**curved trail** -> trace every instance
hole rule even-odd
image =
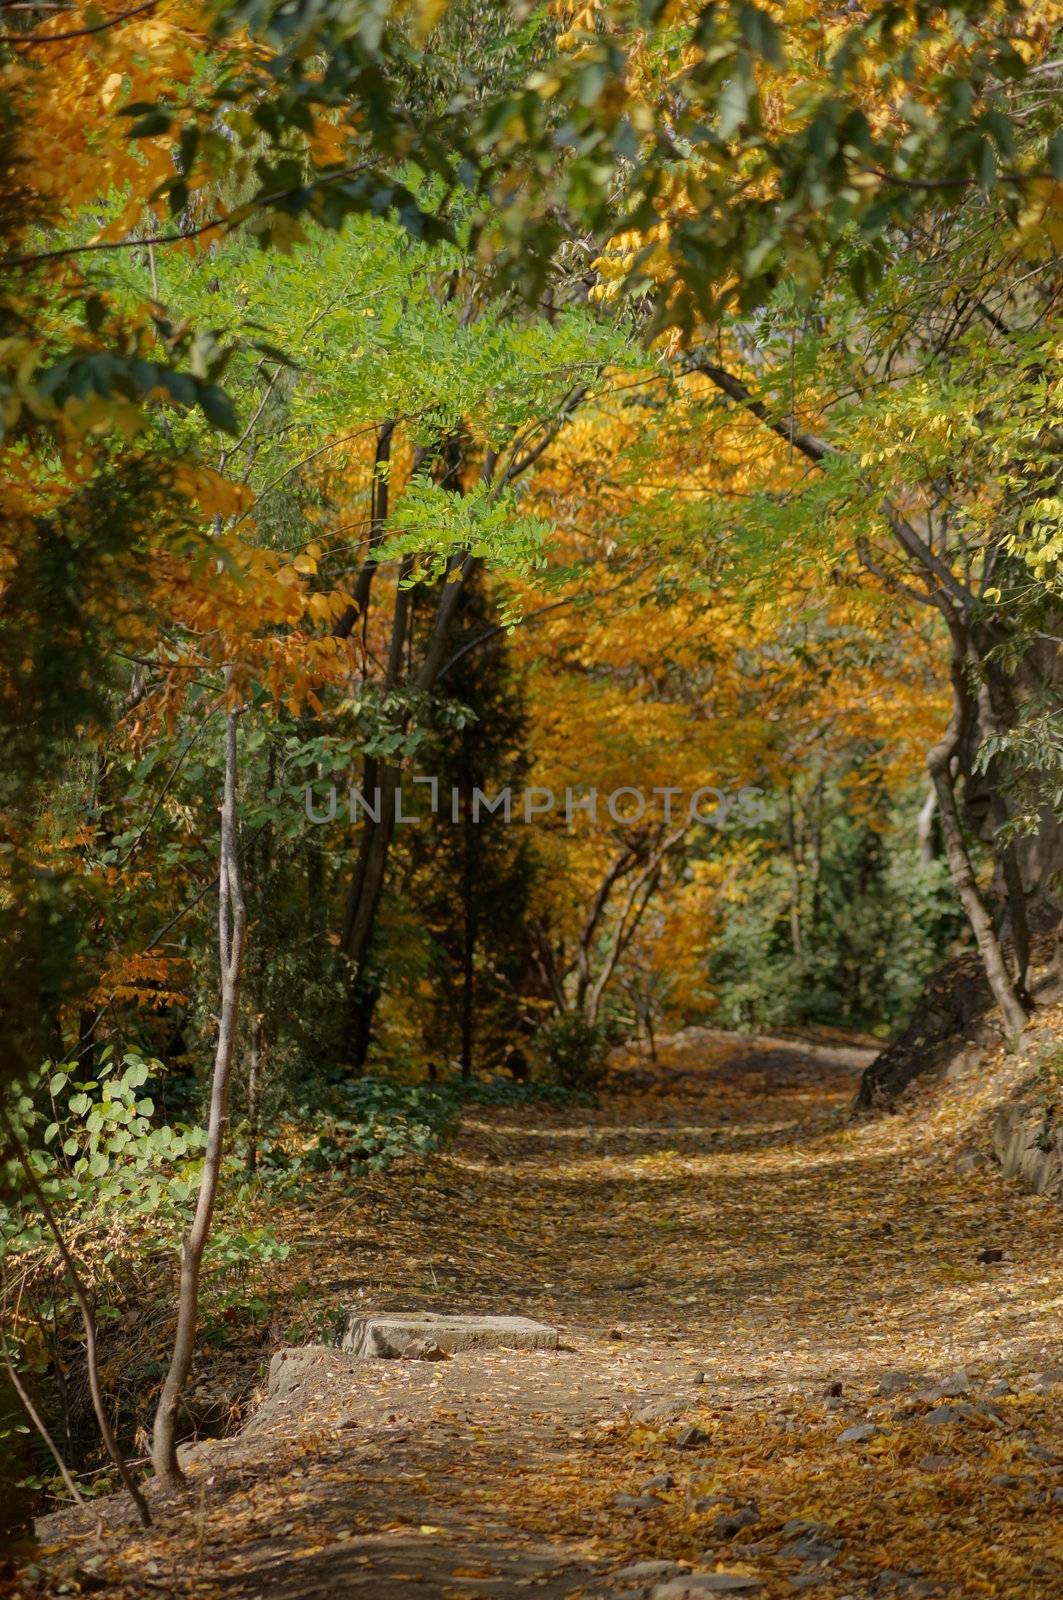
[[[846,1120],[861,1054],[777,1041],[736,1042],[704,1030],[669,1041],[658,1069],[636,1066],[597,1110],[473,1111],[456,1144],[421,1172],[374,1181],[338,1205],[313,1197],[277,1224],[293,1244],[285,1291],[306,1332],[335,1307],[522,1312],[560,1325],[564,1348],[557,1354],[476,1353],[443,1362],[357,1362],[330,1352],[287,1406],[266,1408],[240,1437],[198,1448],[185,1503],[165,1505],[153,1536],[103,1535],[103,1569],[115,1593],[295,1597],[637,1596],[653,1587],[613,1576],[628,1563],[653,1559],[743,1576],[767,1600],[811,1590],[825,1600],[901,1595],[1053,1600],[1063,1583],[1063,1228],[1058,1207],[1014,1191],[989,1168],[956,1163],[978,1093],[943,1094],[901,1115],[861,1124]]]

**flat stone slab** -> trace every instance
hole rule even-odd
[[[402,1358],[409,1346],[421,1341],[430,1341],[449,1354],[487,1348],[554,1351],[558,1348],[559,1338],[557,1328],[524,1317],[500,1315],[470,1316],[438,1314],[424,1311],[367,1315],[351,1312],[340,1342],[341,1350],[362,1357]]]

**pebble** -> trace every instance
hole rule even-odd
[[[689,1407],[675,1401],[661,1399],[649,1403],[640,1409],[635,1416],[635,1420],[638,1424],[647,1425],[661,1421],[675,1420],[683,1414]]]
[[[742,1529],[753,1525],[760,1520],[760,1511],[754,1501],[731,1511],[720,1513],[713,1519],[709,1530],[716,1538],[732,1538]]]
[[[657,1474],[646,1481],[641,1487],[643,1494],[657,1490],[669,1490],[673,1488],[675,1480],[671,1473],[666,1472]]]
[[[614,1504],[618,1509],[647,1510],[661,1506],[663,1502],[656,1496],[652,1494],[646,1494],[634,1495],[622,1493],[614,1497]]]
[[[946,1378],[928,1392],[927,1397],[933,1400],[963,1398],[968,1395],[970,1388],[970,1381],[966,1372],[961,1370]]]
[[[779,1556],[818,1564],[832,1559],[841,1552],[842,1546],[841,1542],[830,1542],[807,1535],[784,1547],[779,1552]]]
[[[683,1569],[678,1562],[666,1560],[648,1560],[630,1565],[612,1574],[612,1579],[624,1583],[644,1583],[655,1582],[681,1573]]]
[[[677,1448],[686,1449],[694,1449],[699,1448],[710,1442],[710,1436],[697,1426],[687,1426],[677,1437],[675,1443]]]
[[[451,1359],[450,1354],[441,1348],[436,1341],[429,1339],[421,1339],[413,1341],[404,1348],[401,1359],[410,1360],[443,1361]]]
[[[974,1415],[973,1408],[963,1405],[942,1405],[935,1408],[927,1413],[923,1419],[926,1424],[934,1426],[944,1425],[966,1420]]]
[[[843,1431],[839,1436],[838,1443],[861,1443],[866,1442],[873,1438],[880,1430],[873,1424],[867,1423],[854,1426]]]
[[[652,1600],[699,1600],[703,1595],[753,1593],[762,1586],[761,1580],[751,1575],[722,1572],[690,1573],[655,1587],[652,1592]]]
[[[952,1464],[954,1458],[948,1455],[940,1454],[931,1454],[919,1460],[918,1465],[920,1470],[930,1472],[942,1470]]]

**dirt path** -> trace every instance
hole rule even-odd
[[[185,1501],[160,1505],[158,1530],[133,1536],[110,1500],[107,1526],[54,1558],[67,1574],[74,1560],[113,1593],[301,1597],[632,1596],[649,1593],[669,1572],[629,1581],[617,1571],[649,1559],[737,1580],[703,1592],[751,1592],[770,1600],[810,1589],[825,1600],[900,1594],[1046,1600],[1063,1595],[1063,1234],[1058,1207],[1017,1193],[975,1160],[956,1162],[981,1112],[972,1084],[873,1124],[846,1121],[860,1055],[759,1040],[744,1047],[707,1032],[673,1042],[656,1073],[637,1067],[598,1110],[477,1112],[449,1151],[422,1173],[376,1181],[339,1206],[314,1195],[280,1222],[291,1241],[288,1338],[320,1336],[334,1308],[517,1311],[559,1324],[565,1348],[556,1355],[487,1353],[438,1362],[358,1362],[331,1352],[284,1409],[267,1411],[240,1437],[198,1451]]]

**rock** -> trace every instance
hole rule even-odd
[[[558,1332],[555,1327],[518,1316],[462,1316],[420,1312],[368,1315],[352,1312],[340,1341],[340,1349],[358,1357],[402,1358],[408,1346],[417,1342],[431,1342],[447,1355],[475,1349],[494,1348],[555,1351],[558,1346]]]
[[[839,1381],[835,1380],[828,1384],[824,1392],[824,1398],[836,1398],[841,1396],[843,1392],[843,1384]]]
[[[882,1051],[864,1072],[854,1108],[866,1111],[892,1105],[914,1077],[943,1069],[963,1054],[963,1070],[969,1070],[980,1049],[995,1043],[999,1036],[993,1011],[993,999],[978,954],[966,953],[947,962],[929,978],[904,1030]]]
[[[964,1175],[969,1175],[976,1171],[991,1165],[991,1158],[984,1152],[975,1148],[969,1148],[959,1153],[956,1160],[957,1170]]]
[[[674,1400],[658,1399],[648,1403],[637,1412],[634,1419],[638,1424],[647,1425],[660,1421],[676,1420],[688,1410],[688,1406]]]
[[[927,1424],[933,1426],[946,1425],[972,1419],[976,1414],[974,1408],[968,1405],[942,1405],[934,1408],[924,1416],[923,1421]]]
[[[409,1360],[417,1359],[431,1361],[441,1361],[451,1359],[450,1355],[433,1339],[422,1339],[412,1341],[402,1352],[402,1359]]]
[[[653,1588],[651,1600],[698,1600],[702,1596],[713,1594],[731,1594],[752,1593],[762,1587],[762,1580],[751,1575],[723,1572],[689,1573]]]
[[[891,1397],[911,1386],[912,1378],[907,1374],[893,1369],[882,1374],[879,1380],[877,1391],[880,1396]]]
[[[1002,1248],[996,1247],[985,1247],[978,1253],[977,1260],[982,1264],[1000,1264],[1004,1259],[1004,1252]]]
[[[692,1375],[691,1382],[696,1385],[703,1385],[706,1381],[706,1373],[702,1370],[695,1370]]]
[[[1020,1488],[1024,1486],[1024,1480],[1019,1477],[1009,1474],[1000,1474],[990,1477],[991,1484],[999,1488],[1014,1489]]]
[[[991,1398],[997,1398],[1013,1394],[1014,1391],[1010,1383],[1006,1380],[1001,1380],[993,1385],[989,1390],[988,1393]]]
[[[953,1462],[954,1458],[948,1455],[940,1454],[934,1454],[921,1458],[918,1463],[919,1470],[933,1472],[941,1470],[947,1467]]]
[[[1029,1104],[1018,1101],[1003,1105],[997,1113],[993,1128],[993,1146],[1005,1177],[1017,1179],[1022,1187],[1033,1193],[1063,1195],[1063,1127],[1053,1125],[1040,1104]]]
[[[652,1477],[641,1486],[643,1492],[651,1492],[657,1490],[671,1490],[674,1486],[674,1479],[671,1473],[663,1472]]]
[[[733,1510],[718,1514],[710,1525],[710,1532],[717,1538],[732,1538],[744,1528],[756,1524],[760,1519],[759,1509],[754,1501]]]
[[[1052,1489],[1052,1503],[1063,1504],[1063,1485],[1059,1485]]]
[[[344,1355],[333,1346],[321,1345],[283,1347],[273,1355],[269,1365],[265,1396],[240,1430],[243,1436],[252,1436],[269,1430],[283,1422],[290,1431],[292,1420],[310,1407],[319,1392],[324,1392],[343,1374],[350,1383],[354,1365],[350,1357]]]
[[[861,1443],[866,1442],[875,1437],[879,1430],[874,1424],[867,1423],[854,1426],[843,1431],[838,1438],[838,1443]]]
[[[688,1426],[678,1436],[675,1441],[676,1447],[682,1449],[696,1449],[702,1447],[710,1442],[710,1436],[697,1426]]]
[[[829,1525],[812,1521],[802,1518],[793,1518],[783,1525],[781,1532],[784,1537],[790,1537],[796,1534],[806,1534],[831,1535],[834,1531]]]
[[[1027,1442],[1025,1448],[1026,1455],[1031,1459],[1044,1462],[1054,1462],[1058,1459],[1056,1452],[1035,1442]]]
[[[622,1329],[614,1328],[604,1334],[605,1338],[612,1341],[622,1341],[624,1338],[624,1333]]]
[[[77,1584],[79,1593],[90,1593],[112,1588],[111,1580],[106,1576],[87,1567],[77,1567],[74,1572],[74,1578]]]
[[[836,1396],[830,1396],[824,1402],[824,1410],[829,1413],[848,1411],[852,1412],[855,1408],[851,1404],[843,1398]]]
[[[782,1557],[818,1564],[831,1560],[841,1552],[843,1546],[840,1541],[831,1542],[809,1535],[805,1535],[782,1548],[778,1553]]]
[[[965,1397],[969,1393],[970,1384],[967,1372],[960,1370],[948,1377],[929,1391],[926,1397],[934,1400]]]
[[[822,1585],[826,1580],[826,1574],[809,1573],[796,1575],[790,1578],[790,1586],[792,1590],[801,1591]]]
[[[208,1459],[212,1443],[218,1441],[204,1440],[182,1442],[177,1447],[178,1463],[182,1470],[186,1471],[194,1465],[202,1462]]]
[[[624,1584],[632,1584],[657,1582],[680,1573],[684,1570],[679,1563],[667,1560],[648,1560],[630,1565],[612,1574],[612,1581]]]
[[[648,1510],[660,1506],[664,1503],[656,1496],[652,1494],[644,1494],[634,1495],[622,1493],[614,1497],[614,1504],[618,1509],[639,1510]]]

